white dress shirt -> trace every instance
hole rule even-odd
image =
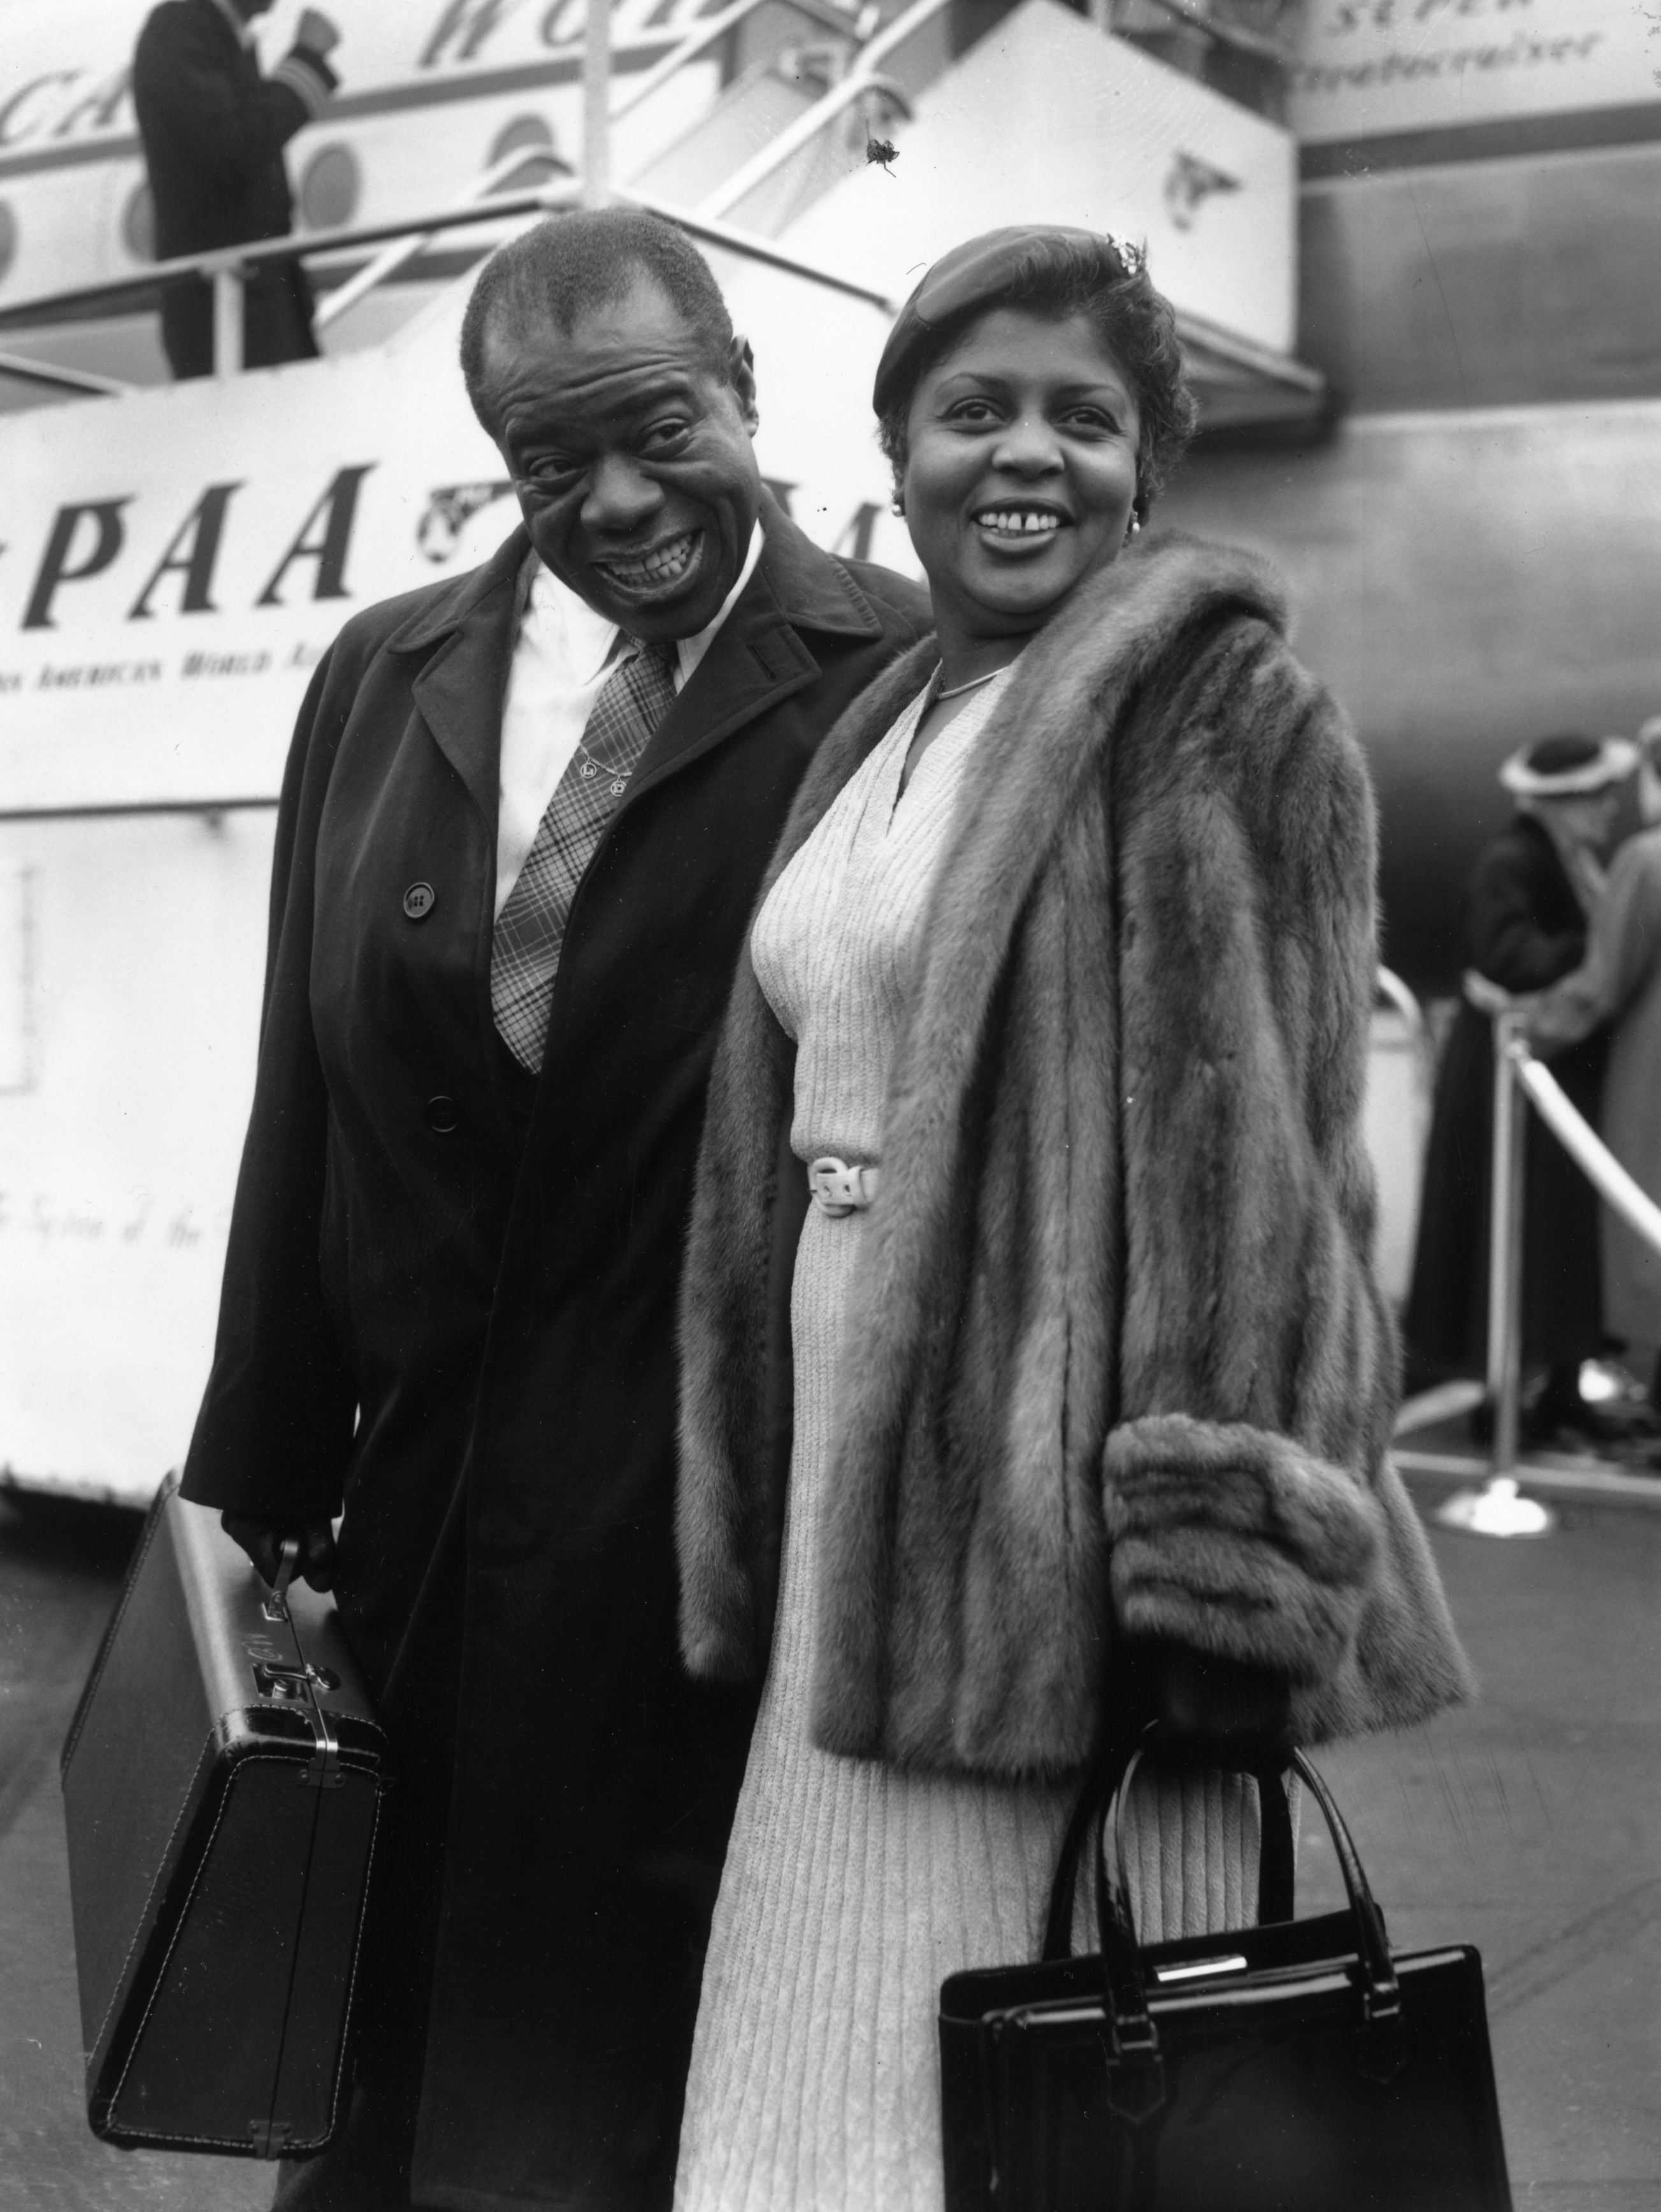
[[[499,916],[526,859],[545,810],[574,754],[613,662],[622,633],[618,625],[596,612],[543,565],[538,566],[523,616],[510,667],[502,713],[495,914]],[[685,687],[754,571],[764,543],[760,521],[756,522],[739,575],[712,621],[697,635],[678,641],[672,676],[677,693]]]

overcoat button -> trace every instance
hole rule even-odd
[[[417,881],[408,887],[403,896],[402,905],[405,916],[413,921],[422,921],[431,911],[436,902],[436,895],[431,884],[424,881]]]
[[[453,1133],[459,1127],[461,1117],[457,1102],[451,1097],[441,1094],[429,1099],[424,1109],[424,1117],[428,1126],[435,1133],[444,1135]]]

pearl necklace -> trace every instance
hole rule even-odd
[[[938,690],[934,695],[937,702],[952,698],[989,683],[1006,672],[1007,665],[994,670],[986,675],[955,687]]]

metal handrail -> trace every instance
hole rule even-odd
[[[1151,3],[1186,27],[1198,31],[1213,42],[1234,48],[1256,58],[1270,60],[1285,69],[1293,58],[1288,47],[1274,40],[1240,26],[1217,21],[1204,8],[1204,0],[1151,0]]]
[[[143,271],[116,278],[106,278],[13,302],[0,309],[0,328],[36,321],[48,310],[112,301],[192,276],[212,277],[222,270],[246,270],[378,244],[419,231],[436,232],[478,225],[570,204],[576,196],[575,184],[534,188],[496,198],[486,205],[457,207],[374,224],[350,225],[169,258],[149,264]]]
[[[699,204],[700,214],[724,215],[773,174],[861,96],[871,92],[896,90],[880,80],[880,64],[915,34],[950,8],[953,0],[914,0],[914,3],[866,45],[854,70],[782,131]],[[1287,56],[1275,43],[1250,32],[1201,17],[1186,0],[1155,0],[1155,3],[1190,27],[1199,30],[1217,42],[1285,64]]]
[[[863,95],[888,88],[877,82],[880,64],[921,29],[949,9],[953,0],[913,0],[913,4],[868,41],[852,70],[780,132],[698,205],[697,213],[709,217],[725,215]]]
[[[499,196],[488,203],[453,208],[394,222],[354,226],[168,258],[155,264],[141,277],[109,278],[0,309],[0,325],[38,320],[43,309],[124,299],[187,276],[204,276],[215,282],[216,366],[222,375],[240,368],[240,319],[226,301],[235,296],[249,270],[423,233],[431,234],[488,224],[520,216],[550,212],[575,204],[581,188],[573,181]],[[673,221],[693,236],[891,312],[893,304],[885,293],[752,234],[698,213],[690,213],[647,195],[624,189],[612,192],[612,198],[649,209]]]
[[[868,33],[863,27],[867,11],[852,16],[832,0],[733,0],[733,4],[702,21],[690,34],[630,83],[624,97],[611,107],[611,118],[614,122],[629,114],[685,65],[724,38],[737,25],[764,5],[787,4],[815,21],[824,29],[843,32],[858,44]]]
[[[0,375],[15,377],[23,380],[88,395],[111,396],[122,394],[140,388],[132,383],[93,372],[34,360],[31,357],[0,350]]]
[[[319,330],[327,327],[432,243],[439,233],[423,229],[392,242],[314,307],[313,325]],[[518,171],[536,161],[549,162],[571,175],[569,165],[551,152],[519,146],[490,166],[456,204],[458,207],[479,205],[496,193],[499,185]],[[756,4],[756,0],[745,0],[745,4]]]

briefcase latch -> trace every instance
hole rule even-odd
[[[336,1690],[340,1680],[332,1670],[308,1664],[296,1668],[257,1660],[252,1668],[257,1689],[261,1697],[301,1710],[313,1728],[313,1754],[301,1778],[307,1786],[332,1788],[344,1786],[338,1763],[338,1744],[329,1715],[316,1699],[315,1689]]]

